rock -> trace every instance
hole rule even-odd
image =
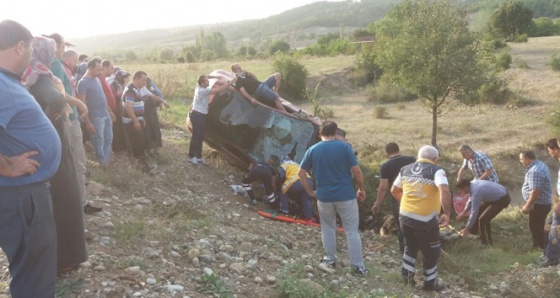
[[[199,260],[206,263],[211,263],[216,261],[214,257],[210,255],[206,254],[203,254],[199,256]]]
[[[189,250],[189,251],[187,255],[189,259],[192,259],[199,256],[200,255],[200,251],[197,249],[193,249]]]
[[[200,266],[200,262],[198,258],[199,257],[194,257],[192,260],[192,262],[193,266],[198,267]]]
[[[105,267],[103,265],[99,265],[93,268],[95,269],[92,270],[97,271],[104,271],[105,269]]]
[[[124,270],[127,272],[134,273],[137,273],[141,271],[141,268],[138,266],[132,266],[134,267],[130,267]]]
[[[242,274],[245,270],[243,263],[234,263],[229,266],[229,269],[239,274]]]
[[[214,273],[211,268],[205,267],[203,270],[205,274],[206,275],[211,276],[209,275],[214,275]]]
[[[324,287],[317,283],[309,279],[302,279],[301,282],[303,285],[303,287],[307,287],[312,289],[311,293],[312,292],[317,293],[321,293],[325,291]]]
[[[313,266],[309,265],[305,265],[304,268],[304,272],[313,272],[314,270]]]
[[[134,292],[132,295],[132,297],[141,297],[142,295],[142,293],[140,292]]]
[[[90,268],[92,266],[91,262],[87,261],[86,262],[79,264],[83,267],[86,268]]]
[[[178,252],[174,251],[171,251],[170,254],[171,256],[176,258],[180,258],[181,256]]]
[[[502,281],[499,287],[499,290],[503,293],[508,292],[510,288],[508,284],[504,281],[503,283]]]
[[[266,279],[267,283],[272,284],[274,284],[276,281],[276,277],[271,275],[267,275]]]
[[[146,283],[149,285],[155,285],[157,282],[155,278],[147,278]]]
[[[97,196],[101,195],[102,191],[105,190],[105,187],[101,184],[94,181],[89,181],[87,187],[87,191],[90,195],[95,196]]]
[[[171,292],[182,292],[184,289],[184,287],[180,285],[168,285],[164,287]]]
[[[254,283],[260,284],[264,283],[263,282],[262,278],[258,277],[255,277],[254,281],[256,282]]]
[[[251,250],[253,245],[251,244],[253,243],[247,242],[242,242],[240,245],[240,249],[245,251],[249,251]]]
[[[256,268],[258,264],[258,260],[252,259],[248,261],[248,263],[249,267],[254,268]]]

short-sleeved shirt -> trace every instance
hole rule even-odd
[[[410,164],[415,162],[416,158],[409,156],[399,155],[392,157],[386,162],[382,166],[380,172],[380,179],[387,179],[388,181],[389,188],[392,186],[402,167]]]
[[[107,108],[107,102],[101,83],[98,78],[92,78],[84,76],[78,83],[77,88],[77,92],[80,96],[85,94],[86,104],[88,108],[88,113],[89,117],[98,117],[109,116]]]
[[[211,87],[202,87],[198,85],[197,86],[194,94],[193,101],[193,105],[192,110],[203,114],[207,114],[208,112],[208,105],[211,92]]]
[[[481,203],[492,203],[497,201],[506,195],[507,191],[505,187],[497,183],[491,181],[485,180],[473,180],[470,185],[469,192],[470,198],[466,205],[464,210],[471,210],[468,221],[467,226],[470,229],[474,224],[478,215],[479,210]]]
[[[235,84],[235,89],[239,90],[243,87],[248,94],[253,95],[254,95],[261,82],[254,78],[250,76],[245,73],[241,73],[243,74],[236,74],[237,78],[237,80]]]
[[[462,167],[463,169],[470,168],[473,173],[475,179],[479,179],[484,173],[486,171],[494,168],[493,164],[489,158],[485,153],[476,151],[478,152],[474,152],[474,156],[473,161],[466,159],[465,158]],[[491,175],[486,180],[492,181],[499,184],[499,180],[496,171],[494,170]]]
[[[57,133],[37,102],[20,82],[20,77],[6,70],[0,69],[0,153],[8,157],[20,155],[26,152],[35,150],[39,153],[31,158],[41,163],[34,175],[24,175],[17,177],[10,177],[0,176],[0,187],[22,186],[47,180],[57,171],[61,156],[61,143]]]
[[[526,167],[525,181],[522,187],[522,192],[523,198],[526,202],[529,198],[530,194],[533,189],[539,189],[541,190],[539,198],[534,202],[537,204],[548,205],[552,203],[551,178],[550,172],[548,166],[539,160],[535,160],[535,161]]]
[[[133,105],[133,111],[138,121],[142,121],[144,114],[144,96],[142,95],[142,91],[134,86],[131,82],[124,90],[122,99],[124,108],[123,117],[123,123],[127,124],[132,122],[132,118],[130,118],[126,109],[126,103],[130,101]]]
[[[317,199],[323,202],[336,202],[356,199],[356,192],[353,185],[351,168],[359,164],[350,145],[340,140],[329,140],[320,142],[314,145],[307,150],[299,166],[306,171],[311,170],[317,182]]]

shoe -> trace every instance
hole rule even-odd
[[[89,204],[91,203],[88,203],[83,207],[84,213],[88,214],[92,214],[97,213],[103,211],[103,209],[99,207],[95,207],[91,205]]]
[[[251,205],[257,205],[257,200],[255,199],[251,199],[250,202]]]
[[[443,285],[439,284],[438,282],[428,283],[424,282],[423,288],[422,289],[426,291],[440,292],[444,289]]]
[[[330,274],[332,274],[336,272],[335,267],[336,269],[336,262],[334,261],[326,260],[324,257],[321,262],[318,266],[318,267],[320,270]]]
[[[188,160],[191,164],[196,165],[200,164],[199,163],[197,158],[195,157],[191,157],[193,158],[189,158]]]
[[[547,258],[546,261],[541,262],[541,267],[548,267],[557,266],[559,263],[559,259],[557,258]]]
[[[336,261],[329,260],[325,257],[321,260],[321,264],[325,264],[327,267],[332,268],[336,268]]]
[[[543,253],[540,257],[539,255],[539,262],[542,263],[547,262],[548,260],[548,259]]]
[[[198,163],[199,164],[203,165],[207,165],[204,159],[202,158],[196,158],[196,159]]]
[[[368,272],[369,274],[369,270],[364,267],[365,268],[356,267],[354,271],[353,272],[354,275],[357,276],[365,276]]]

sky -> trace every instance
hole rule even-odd
[[[320,0],[191,0],[154,0],[150,1],[142,0],[97,0],[93,1],[71,0],[38,0],[28,1],[16,0],[4,4],[4,8],[0,10],[0,20],[9,19],[15,20],[26,27],[35,35],[59,33],[69,41],[73,38],[82,38],[99,35],[120,33],[148,29],[177,27],[220,23],[253,19],[262,19],[298,7],[315,2]],[[331,2],[344,0],[328,0]]]

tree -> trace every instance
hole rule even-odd
[[[161,51],[159,57],[162,62],[167,62],[173,60],[175,56],[174,51],[171,49],[165,49]]]
[[[290,45],[285,41],[281,40],[277,40],[272,43],[269,48],[269,53],[272,55],[278,52],[287,53],[290,49]]]
[[[511,1],[506,3],[501,3],[497,10],[493,14],[491,17],[491,21],[492,27],[496,29],[500,33],[509,41],[515,40],[515,36],[522,34],[527,33],[532,23],[533,12],[518,1]]]
[[[468,14],[458,2],[453,0],[404,0],[389,11],[376,27],[376,50],[378,54],[378,63],[390,80],[420,98],[424,107],[432,116],[432,133],[431,144],[437,147],[437,121],[444,111],[449,98],[455,98],[467,104],[475,103],[478,90],[485,80],[487,70],[485,56],[479,56],[478,50],[481,46],[469,31],[468,26]]]

